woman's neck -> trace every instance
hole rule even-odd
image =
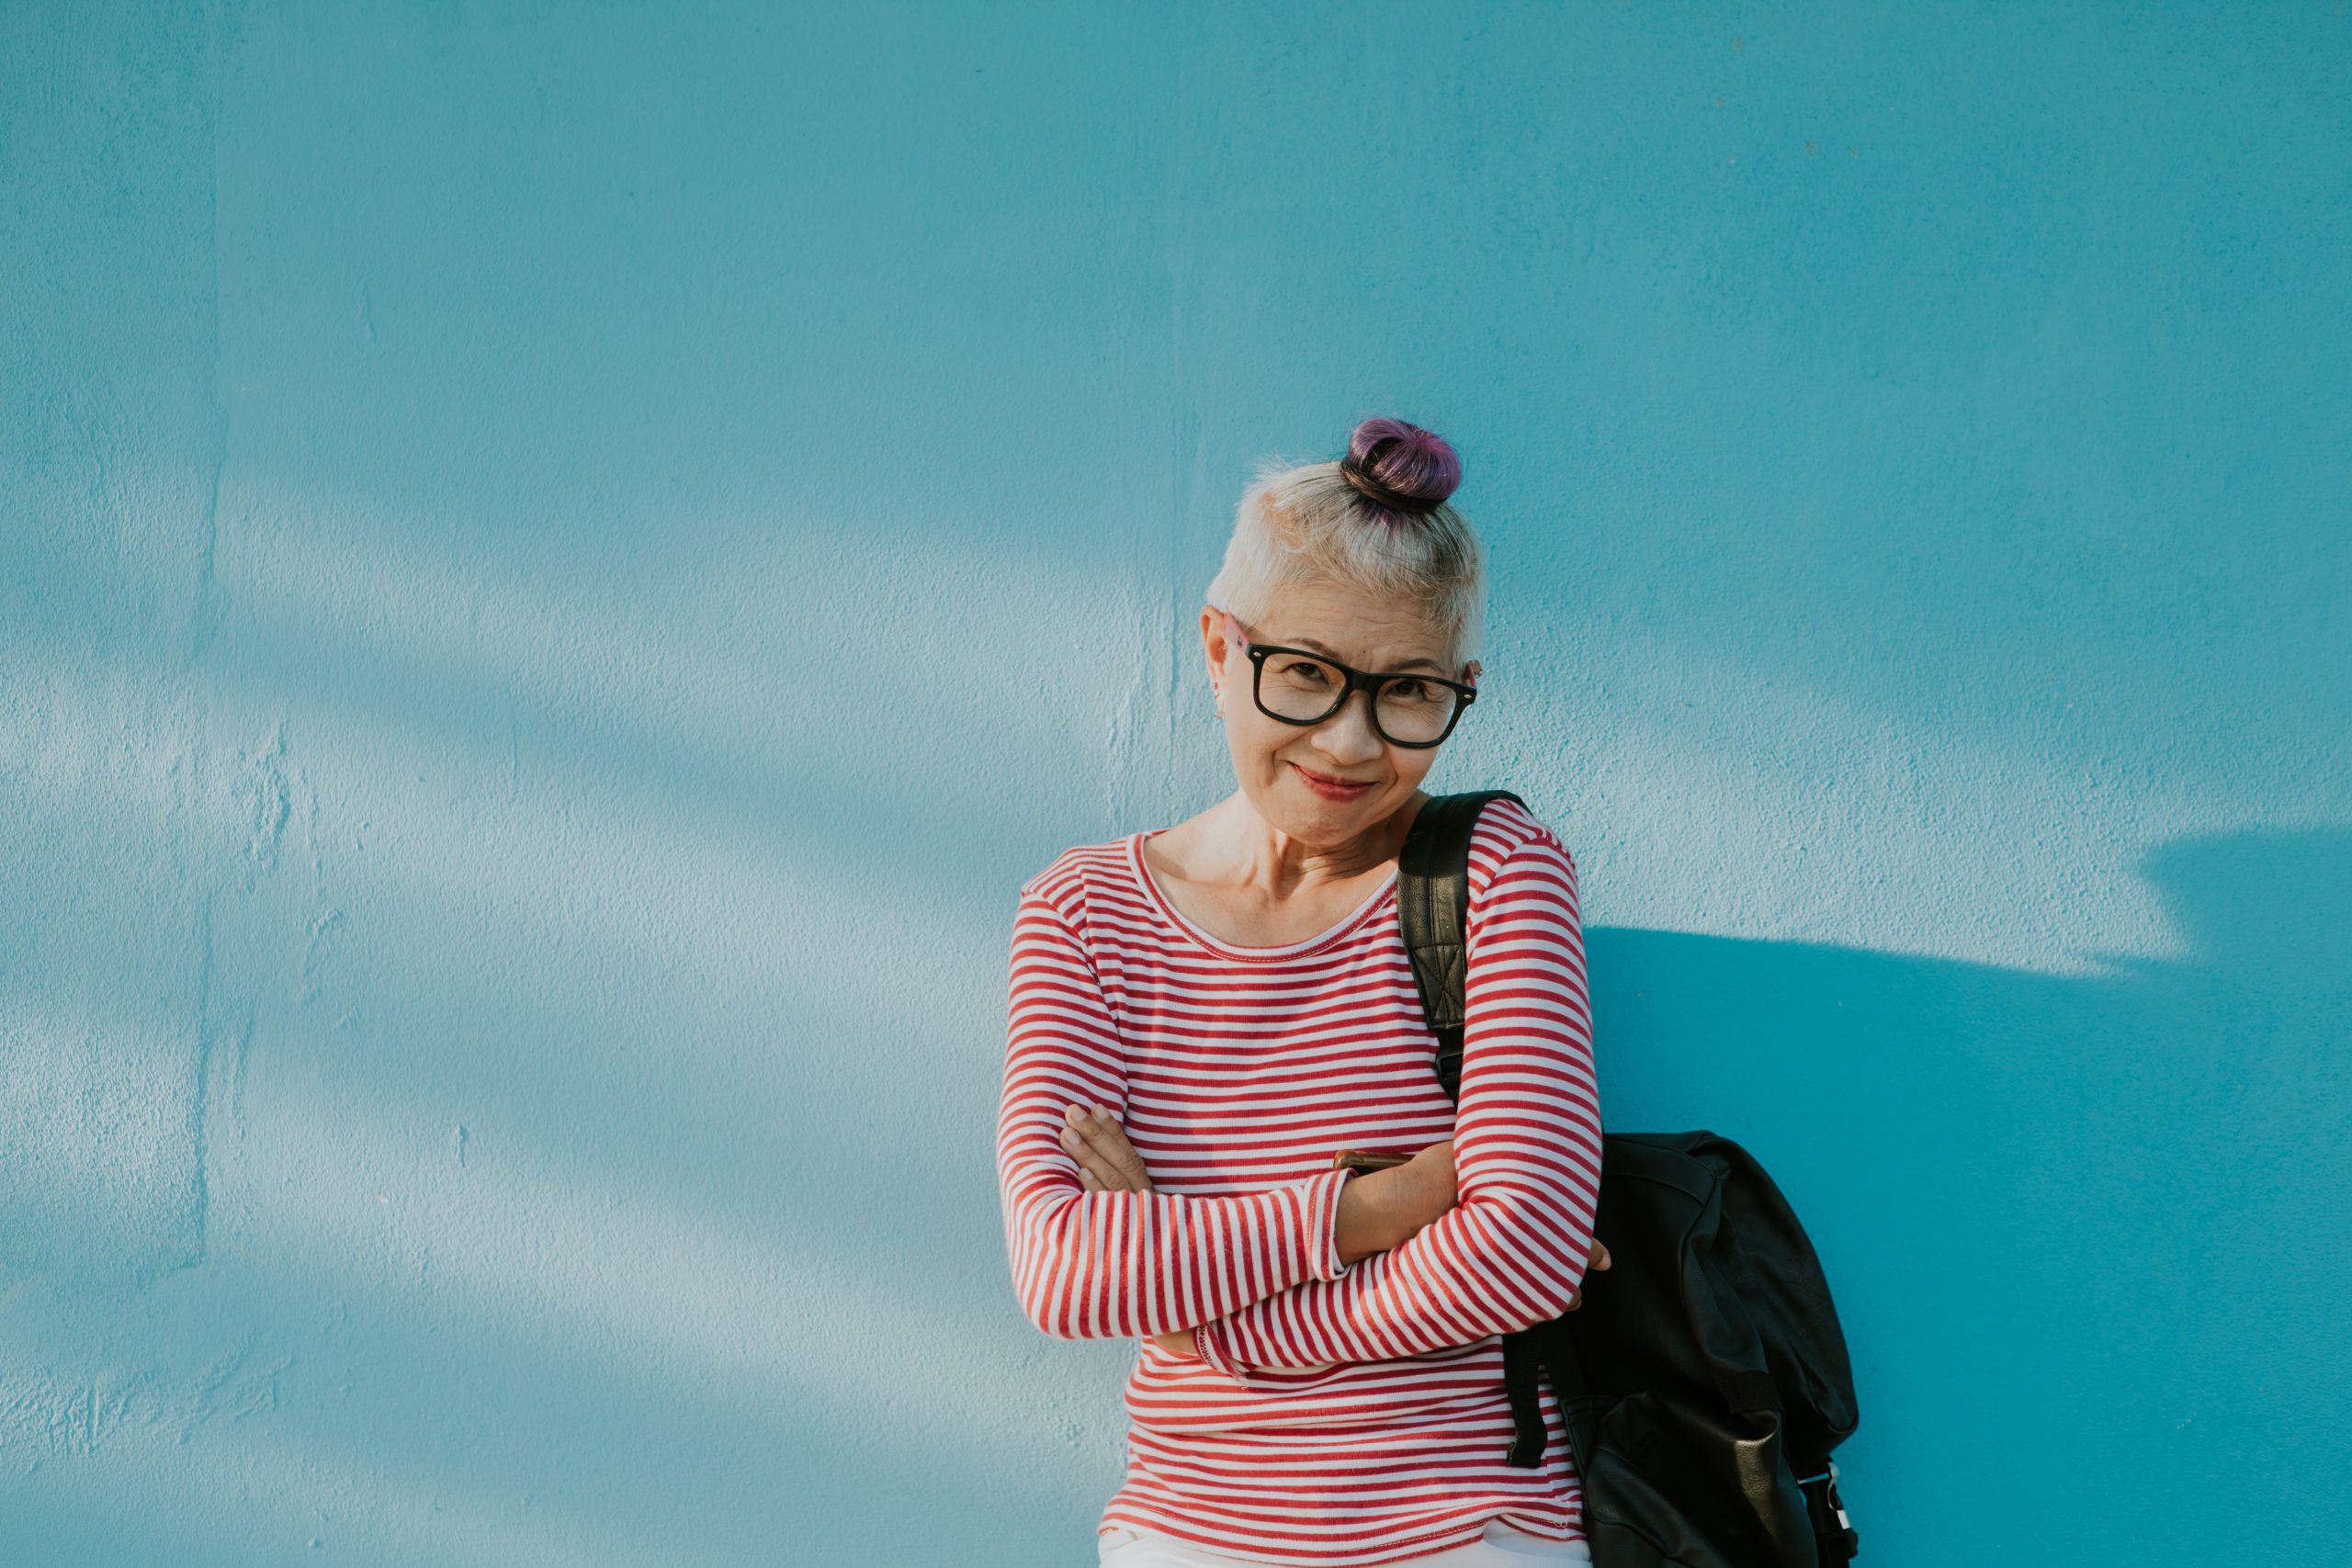
[[[1252,888],[1269,899],[1279,900],[1318,886],[1351,883],[1387,868],[1396,860],[1410,823],[1428,796],[1417,789],[1400,807],[1345,842],[1315,845],[1279,831],[1265,821],[1243,793],[1238,792],[1195,819],[1201,829],[1194,841],[1180,846],[1188,876],[1229,886]]]

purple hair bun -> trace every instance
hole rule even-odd
[[[1348,453],[1340,461],[1341,475],[1371,502],[1389,511],[1420,514],[1436,510],[1458,486],[1463,476],[1459,457],[1451,445],[1436,434],[1396,418],[1377,417],[1359,423],[1351,434]]]

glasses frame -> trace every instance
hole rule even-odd
[[[1419,671],[1373,672],[1359,671],[1317,650],[1255,641],[1230,612],[1225,612],[1228,634],[1240,643],[1252,666],[1252,699],[1261,713],[1281,723],[1306,728],[1322,724],[1339,714],[1358,689],[1366,691],[1372,728],[1385,743],[1406,749],[1434,749],[1448,738],[1477,694],[1474,684]],[[1260,691],[1265,659],[1280,653],[1293,654],[1341,671],[1345,683],[1330,708],[1317,717],[1301,719],[1274,712],[1264,704]],[[1441,734],[1432,739],[1418,741],[1397,739],[1381,726],[1378,709],[1380,688],[1396,679],[1429,682],[1451,688],[1459,697]]]

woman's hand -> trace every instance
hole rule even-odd
[[[1611,1265],[1610,1254],[1596,1235],[1589,1252],[1585,1278],[1589,1279],[1592,1272],[1607,1270]],[[1571,1295],[1566,1310],[1573,1312],[1581,1306],[1582,1292],[1580,1280],[1579,1288]]]
[[[1103,1190],[1149,1192],[1154,1190],[1145,1164],[1108,1110],[1099,1105],[1084,1106],[1073,1104],[1066,1108],[1066,1124],[1059,1134],[1060,1145],[1078,1162],[1082,1187],[1089,1191]]]

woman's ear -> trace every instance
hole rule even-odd
[[[1224,632],[1224,613],[1213,605],[1204,604],[1200,615],[1204,655],[1210,674],[1212,688],[1221,703],[1223,671],[1230,651]]]

